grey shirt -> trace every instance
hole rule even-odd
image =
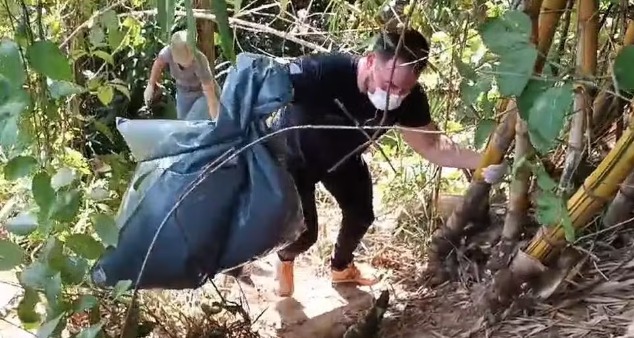
[[[175,80],[177,89],[180,90],[189,92],[202,90],[201,83],[211,82],[213,78],[209,63],[205,55],[197,49],[196,54],[197,56],[189,67],[184,68],[175,62],[172,57],[171,48],[167,45],[159,53],[158,58],[168,64],[172,78]]]

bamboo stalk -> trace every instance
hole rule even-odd
[[[583,85],[579,85],[575,91],[575,96],[573,116],[570,129],[567,152],[560,182],[560,188],[568,195],[574,187],[570,184],[582,157],[582,153],[584,148],[584,136],[586,121],[586,116],[589,116],[590,101],[588,97],[588,90]],[[587,80],[591,80],[595,76],[597,64],[598,36],[598,4],[596,0],[579,0],[578,33],[579,40],[577,52],[577,67],[582,77]]]
[[[509,201],[502,236],[496,249],[497,253],[492,254],[488,264],[488,268],[493,271],[506,267],[508,263],[527,216],[527,212],[530,205],[529,196],[529,192],[531,172],[526,166],[518,169],[512,180],[509,191]],[[516,118],[515,133],[515,159],[532,157],[534,153],[534,149],[529,139],[527,123],[520,117]],[[539,45],[538,38],[539,32],[538,28],[539,15],[542,1],[526,0],[524,3],[524,11],[530,17],[532,24],[532,33],[531,40],[534,44]]]
[[[536,72],[542,72],[545,62],[545,61],[552,44],[553,37],[560,19],[566,8],[567,0],[544,0],[539,18],[538,35],[537,39],[538,41],[538,47],[539,53],[535,68]],[[562,36],[562,40],[566,38]]]
[[[583,229],[594,216],[604,207],[606,203],[614,197],[618,191],[621,184],[632,171],[634,160],[634,121],[633,119],[622,137],[604,159],[569,200],[567,205],[573,227],[579,230]],[[545,263],[556,253],[558,248],[557,244],[564,241],[564,231],[561,223],[548,228],[543,234],[535,237],[526,249],[526,253]]]
[[[463,202],[457,206],[445,225],[435,231],[427,251],[428,257],[428,265],[424,275],[432,285],[443,282],[448,277],[447,272],[443,267],[444,260],[452,250],[467,224],[481,214],[482,206],[487,200],[491,185],[484,182],[483,171],[488,165],[500,163],[515,137],[515,127],[517,119],[517,110],[515,101],[506,99],[500,102],[498,106],[498,111],[504,110],[502,121],[498,125],[494,133],[489,139],[480,164],[474,175]],[[566,0],[543,0],[542,9],[540,14],[538,36],[539,41],[538,50],[538,55],[547,55],[553,40],[558,21],[566,5]],[[543,61],[541,66],[535,69],[540,71],[543,66]]]
[[[623,223],[632,223],[631,214],[634,209],[634,171],[627,176],[614,199],[608,208],[602,221],[605,228],[615,227],[620,225]]]

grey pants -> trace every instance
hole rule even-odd
[[[201,120],[210,119],[206,97],[202,91],[188,91],[178,88],[176,91],[176,104],[177,118],[187,120]]]

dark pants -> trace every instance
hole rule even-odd
[[[277,253],[282,261],[292,261],[300,254],[306,251],[318,240],[318,218],[315,199],[315,186],[320,181],[336,200],[342,212],[341,226],[335,247],[335,251],[330,263],[334,269],[342,270],[353,261],[353,253],[375,218],[372,203],[372,181],[367,165],[359,155],[350,159],[336,170],[330,173],[323,175],[314,172],[309,169],[290,169],[291,173],[295,181],[301,200],[305,223],[307,230],[294,242]]]

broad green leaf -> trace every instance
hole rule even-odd
[[[116,247],[118,240],[119,230],[114,221],[112,217],[104,214],[97,214],[92,216],[92,222],[94,227],[97,234],[105,245],[108,246]]]
[[[485,143],[491,134],[495,130],[496,124],[495,120],[485,119],[479,121],[475,131],[474,140],[474,146],[477,148],[481,148]]]
[[[129,89],[125,86],[120,84],[112,84],[113,87],[123,94],[130,100],[131,98]]]
[[[113,289],[113,295],[114,299],[117,299],[130,289],[132,282],[131,280],[121,280],[123,281],[118,281]]]
[[[57,190],[62,187],[64,187],[72,183],[76,179],[76,174],[74,170],[67,167],[61,167],[51,179],[51,185],[53,189]]]
[[[105,34],[103,29],[104,28],[99,25],[95,25],[90,29],[89,34],[89,39],[92,45],[95,46],[99,46],[103,44],[105,39]]]
[[[476,105],[480,95],[485,94],[491,89],[492,85],[492,78],[484,76],[481,76],[473,83],[466,79],[462,79],[460,86],[461,97],[466,104]]]
[[[533,73],[538,54],[537,50],[531,46],[527,46],[524,48],[508,51],[500,55],[500,62],[496,69],[496,78],[501,95],[506,97],[513,96],[519,96],[523,91],[530,79]]]
[[[552,192],[545,191],[541,191],[538,195],[536,202],[536,218],[541,225],[548,226],[552,226],[558,224],[561,219],[563,213],[561,199]]]
[[[99,323],[91,326],[81,331],[75,338],[96,338],[101,331],[101,329],[103,325],[103,323]]]
[[[114,96],[114,91],[111,85],[103,85],[99,87],[97,91],[97,95],[102,104],[105,106],[109,105],[111,103]]]
[[[537,170],[535,170],[536,179],[537,183],[540,188],[541,189],[545,191],[550,191],[554,190],[558,186],[557,182],[550,177],[550,176],[543,167],[539,166]]]
[[[41,261],[37,260],[33,262],[22,271],[19,277],[20,283],[24,286],[29,288],[38,289],[44,289],[49,281],[54,272],[47,264]]]
[[[17,145],[20,136],[19,129],[19,123],[21,115],[31,102],[30,98],[25,90],[21,88],[17,89],[13,88],[6,78],[0,77],[0,147],[6,149],[11,149]]]
[[[553,82],[541,78],[539,79],[530,79],[524,90],[518,98],[517,100],[517,104],[520,116],[526,121],[528,121],[530,111],[533,105],[536,101],[539,96],[543,95],[546,90],[553,87]]]
[[[73,310],[76,313],[80,313],[85,311],[91,309],[99,304],[99,300],[95,297],[91,295],[83,295],[74,303]]]
[[[51,307],[58,307],[60,301],[62,289],[62,281],[60,271],[50,276],[44,288],[45,294],[48,302]]]
[[[61,272],[63,280],[65,284],[80,284],[83,280],[87,273],[90,267],[88,261],[84,258],[72,256],[65,257],[64,267]]]
[[[36,230],[38,226],[37,217],[29,213],[21,213],[15,217],[11,218],[6,221],[6,229],[10,232],[16,235],[22,236],[26,236]]]
[[[5,165],[4,170],[4,175],[5,179],[12,181],[23,177],[28,176],[34,172],[38,165],[38,163],[36,159],[30,156],[17,156],[12,159]]]
[[[531,21],[528,15],[518,10],[509,10],[501,16],[494,18],[489,18],[480,26],[479,31],[483,41],[487,48],[496,54],[501,55],[511,50],[517,50],[518,47],[529,43],[532,27]]]
[[[27,49],[27,56],[31,66],[34,69],[38,72],[54,80],[60,80],[73,81],[73,73],[68,58],[62,54],[57,45],[49,41],[37,41]]]
[[[112,65],[114,65],[114,60],[111,54],[101,50],[97,50],[93,52],[93,56],[94,55],[100,58],[106,62]]]
[[[78,94],[82,93],[86,91],[86,89],[72,82],[66,81],[54,81],[50,80],[48,84],[48,88],[52,98],[57,99],[63,98],[71,95]]]
[[[23,297],[19,303],[18,307],[17,312],[18,317],[23,325],[28,324],[40,323],[40,315],[35,311],[35,307],[39,301],[39,296],[36,290],[29,288],[25,288]]]
[[[618,89],[621,90],[629,91],[634,89],[634,46],[630,45],[623,47],[618,54],[615,59],[613,65],[613,71],[614,81],[617,85]]]
[[[109,30],[108,35],[108,43],[110,47],[113,51],[118,49],[125,37],[126,33],[119,28],[115,28],[117,29],[113,29]]]
[[[26,78],[26,75],[23,64],[18,45],[16,42],[8,39],[2,39],[0,42],[0,77],[5,77],[8,81],[11,84],[16,88],[21,86],[24,82]]]
[[[212,12],[216,17],[216,21],[220,38],[222,51],[226,58],[234,64],[236,57],[234,49],[233,37],[233,33],[229,25],[229,18],[227,10],[227,4],[225,0],[211,0],[212,8]]]
[[[32,181],[32,193],[35,200],[40,209],[44,214],[48,213],[56,198],[55,192],[51,185],[51,179],[49,175],[45,172],[38,172],[34,177]]]
[[[66,263],[67,258],[64,254],[63,249],[63,242],[59,241],[56,237],[52,236],[48,238],[42,251],[42,255],[41,257],[42,261],[47,263],[50,268],[57,271],[63,271]]]
[[[70,222],[74,220],[78,213],[81,205],[81,198],[82,196],[80,190],[71,190],[69,191],[59,191],[56,198],[54,203],[51,209],[51,215],[53,219],[63,222]]]
[[[0,239],[0,271],[5,271],[10,270],[21,264],[25,254],[24,250],[16,244],[6,239]]]
[[[59,324],[60,321],[63,316],[63,314],[59,315],[53,319],[44,323],[38,330],[36,336],[38,338],[49,338],[53,333]]]
[[[541,95],[536,98],[529,112],[529,117],[527,121],[529,132],[531,142],[537,151],[543,154],[547,152],[552,148],[564,125],[566,116],[573,101],[573,86],[569,82],[560,87],[554,87],[547,90]]]
[[[110,9],[102,13],[101,17],[99,19],[100,22],[103,23],[103,26],[110,30],[111,29],[118,28],[119,24],[119,20],[117,14],[114,10]]]
[[[88,197],[95,201],[100,201],[108,199],[110,195],[108,191],[108,190],[105,189],[100,187],[96,187],[92,189],[91,189],[88,195]]]
[[[98,259],[103,252],[103,246],[96,240],[88,234],[72,234],[66,238],[66,246],[68,247],[77,254],[81,256],[91,260]]]

